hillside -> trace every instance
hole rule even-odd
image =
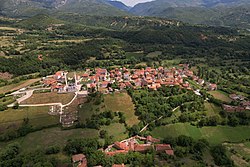
[[[235,1],[237,0],[222,1],[224,0],[196,0],[188,1],[172,0],[168,1],[164,0],[157,0],[152,2],[142,3],[137,5],[130,10],[130,12],[136,15],[146,16],[150,16],[165,17],[171,19],[175,19],[194,24],[203,24],[219,26],[230,26],[244,28],[249,28],[250,16],[249,12],[250,6],[250,2],[245,0]]]
[[[107,2],[103,0],[0,0],[0,9],[1,13],[0,14],[8,16],[17,17],[17,16],[22,17],[29,17],[38,14],[48,14],[56,12],[68,12],[84,14],[97,15],[126,15],[127,13],[111,5]]]

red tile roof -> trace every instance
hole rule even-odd
[[[169,155],[174,155],[174,151],[172,149],[170,150],[165,150],[165,153]]]
[[[105,151],[106,155],[113,156],[117,154],[125,154],[129,152],[125,150],[117,150],[115,151],[110,152],[106,152]]]
[[[156,152],[157,151],[161,151],[170,150],[172,149],[170,144],[156,144],[155,147]]]
[[[152,136],[147,136],[147,142],[151,142],[156,143],[160,142],[160,139],[153,138]]]
[[[135,146],[134,151],[140,152],[144,152],[151,149],[152,148],[151,144],[135,144],[134,148]]]

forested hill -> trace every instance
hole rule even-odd
[[[128,15],[128,13],[117,8],[112,5],[105,0],[0,0],[0,14],[7,16],[16,17],[30,17],[39,14],[51,14],[57,12],[69,12],[82,14],[97,15]]]
[[[137,5],[130,10],[130,12],[136,15],[149,16],[165,17],[171,19],[175,19],[194,24],[203,24],[219,26],[226,26],[246,28],[250,28],[250,12],[249,14],[250,6],[250,1],[246,0],[193,0],[189,1],[177,0],[158,0],[150,2],[142,3]]]
[[[5,46],[0,48],[1,54],[6,55],[0,57],[0,72],[8,72],[17,76],[36,72],[56,66],[61,68],[74,69],[90,66],[90,67],[128,64],[133,65],[140,62],[149,62],[154,60],[145,57],[138,57],[138,59],[126,59],[125,52],[133,52],[142,51],[146,53],[159,50],[165,54],[153,59],[162,60],[181,56],[182,58],[199,57],[205,58],[212,65],[220,64],[222,59],[248,59],[250,51],[249,48],[250,37],[239,32],[235,29],[220,27],[194,26],[180,22],[164,19],[141,17],[128,17],[94,16],[74,15],[70,14],[66,15],[58,14],[56,18],[46,15],[38,15],[31,18],[20,20],[12,20],[11,22],[3,21],[2,26],[10,26],[19,29],[16,34],[14,30],[1,30],[2,35],[6,34],[15,37],[8,40],[14,45]],[[91,57],[98,60],[107,59],[105,52],[114,50],[118,53],[117,57],[111,56],[108,62],[97,61],[93,64],[88,61]],[[37,55],[49,55],[44,57],[42,61],[38,59]]]

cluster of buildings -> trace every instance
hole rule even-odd
[[[231,105],[223,104],[223,110],[227,111],[228,112],[240,112],[248,110],[250,110],[250,101],[245,100],[246,98],[244,96],[236,94],[230,94],[229,97],[234,101],[239,102],[239,105],[235,106]]]
[[[148,67],[140,69],[136,69],[118,68],[111,70],[97,68],[93,70],[88,69],[80,76],[75,75],[73,79],[75,82],[68,82],[69,78],[67,78],[67,72],[61,71],[56,72],[52,77],[43,79],[44,86],[50,86],[52,91],[58,91],[59,93],[80,91],[79,90],[83,87],[90,91],[99,91],[103,93],[107,93],[112,92],[116,90],[122,90],[126,88],[131,87],[135,89],[143,87],[148,87],[149,89],[156,90],[162,86],[174,86],[176,85],[190,90],[192,89],[189,82],[183,80],[186,78],[190,78],[195,81],[202,86],[206,87],[210,90],[217,90],[217,85],[206,82],[195,75],[189,68],[189,64],[179,64],[178,68],[174,67],[169,69],[163,67],[155,68]],[[115,84],[115,90],[113,89]]]
[[[113,144],[107,147],[108,148],[102,151],[108,156],[113,156],[119,154],[125,154],[129,152],[129,151],[136,152],[144,153],[148,151],[153,149],[157,152],[159,153],[160,152],[165,153],[168,155],[173,156],[174,154],[174,152],[170,144],[160,144],[160,139],[153,138],[152,136],[143,137],[139,136],[135,136],[128,139],[126,139],[120,142],[116,142]],[[81,167],[87,167],[87,159],[85,155],[81,154],[76,154],[78,155],[73,155],[72,157],[73,167],[75,163],[76,164],[78,164],[74,166]],[[123,164],[116,164],[112,166],[115,167],[125,167],[125,165]]]
[[[54,74],[54,75],[43,79],[43,83],[45,86],[49,86],[51,89],[51,91],[55,91],[59,93],[75,92],[80,90],[81,86],[79,83],[79,79],[78,81],[75,73],[74,78],[68,78],[67,76],[68,72],[63,71],[59,71]],[[68,81],[70,80],[71,82]],[[72,82],[73,81],[75,82]]]
[[[113,156],[117,154],[125,154],[129,152],[129,151],[138,152],[144,153],[152,149],[153,149],[157,152],[164,152],[168,155],[174,155],[174,152],[170,144],[159,144],[160,142],[160,140],[152,137],[152,136],[143,137],[139,136],[135,136],[128,139],[126,139],[120,142],[116,142],[108,147],[108,148],[104,150],[105,154],[109,156]]]
[[[87,69],[85,73],[81,76],[82,80],[86,82],[86,86],[88,90],[99,91],[105,93],[112,92],[114,91],[111,85],[115,83],[117,90],[122,90],[126,88],[131,87],[135,89],[143,87],[148,87],[149,89],[156,90],[162,86],[173,86],[177,85],[183,88],[192,89],[189,83],[184,81],[184,78],[191,78],[195,81],[202,85],[206,82],[205,81],[194,75],[193,71],[189,70],[188,64],[180,64],[178,69],[174,67],[170,69],[162,68],[164,67],[154,68],[148,67],[140,69],[126,69],[125,67],[121,68],[117,68],[109,71],[107,69],[103,69],[97,68],[94,70]],[[216,90],[218,85],[209,83],[207,88],[210,90]]]

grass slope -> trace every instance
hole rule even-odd
[[[24,118],[29,118],[29,120],[30,124],[36,127],[40,127],[57,124],[59,123],[59,117],[57,116],[52,116],[48,115],[48,112],[49,108],[47,107],[27,107],[23,108],[20,108],[16,110],[9,108],[8,110],[1,112],[0,113],[0,133],[4,132],[7,129],[15,128],[19,126],[23,121]]]
[[[241,142],[241,141],[249,138],[250,130],[249,126],[245,126],[231,127],[226,126],[208,127],[198,128],[187,123],[178,123],[176,124],[175,124],[164,126],[159,127],[152,131],[152,135],[156,137],[164,138],[169,136],[176,137],[180,135],[184,135],[193,137],[195,139],[199,139],[204,138],[208,140],[212,145],[217,144],[224,142]]]
[[[61,128],[51,128],[43,130],[28,134],[27,136],[26,136],[10,142],[18,142],[20,143],[22,148],[26,151],[30,151],[35,150],[40,148],[41,149],[51,146],[56,145],[63,147],[64,147],[67,141],[67,140],[77,138],[91,138],[98,137],[98,132],[97,130],[89,129],[79,129],[65,130],[61,130]],[[5,143],[0,143],[0,147],[5,147],[3,146],[7,144]]]
[[[126,93],[114,93],[116,94],[106,95],[104,98],[105,109],[108,110],[112,110],[113,112],[117,112],[119,111],[124,113],[126,118],[126,123],[130,126],[134,125],[135,124],[139,123],[139,121],[137,117],[135,115],[134,105],[130,96]]]

